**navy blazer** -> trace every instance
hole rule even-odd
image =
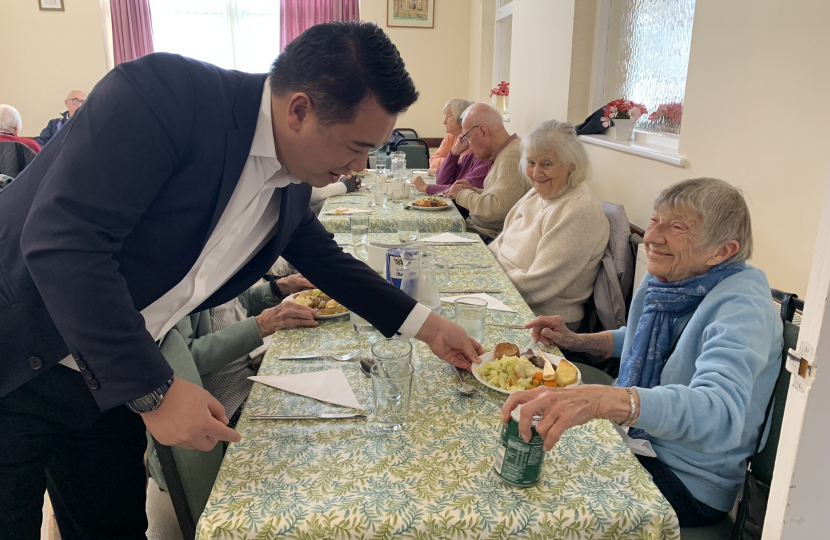
[[[253,138],[266,75],[230,71],[179,56],[157,53],[117,66],[96,85],[83,106],[11,185],[0,191],[0,397],[50,368],[70,353],[75,357],[100,408],[105,410],[152,392],[173,374],[147,330],[140,312],[182,280],[193,266],[230,199],[248,157]],[[416,303],[362,263],[341,250],[308,207],[311,186],[297,183],[282,190],[279,222],[257,254],[194,312],[231,300],[257,281],[281,255],[319,287],[367,319],[386,336],[394,334]]]

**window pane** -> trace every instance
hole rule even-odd
[[[151,0],[151,9],[153,28],[154,50],[162,52],[167,52],[179,54],[214,64],[224,68],[234,69],[233,51],[228,20],[226,0]]]
[[[500,37],[499,63],[498,81],[495,81],[497,85],[500,81],[510,81],[510,65],[511,55],[512,33],[512,15],[497,23],[499,26]]]
[[[512,2],[514,0],[499,0],[498,3],[498,7],[502,7]]]
[[[243,71],[258,73],[267,72],[280,51],[280,2],[272,0],[236,0],[237,18],[237,26],[235,30],[236,44],[236,69]]]
[[[606,62],[605,103],[622,97],[645,105],[650,113],[654,113],[662,105],[674,105],[669,108],[672,114],[650,121],[646,115],[638,123],[638,127],[656,131],[680,133],[679,117],[674,112],[683,104],[694,13],[695,0],[614,0],[611,4]]]

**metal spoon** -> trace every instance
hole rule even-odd
[[[373,364],[373,359],[370,357],[364,357],[360,359],[359,364],[361,370],[366,377],[371,377],[371,368]]]
[[[460,368],[456,367],[455,370],[457,374],[461,384],[458,388],[458,392],[463,395],[468,396],[472,395],[476,393],[476,388],[473,387],[467,384],[464,379],[464,371]]]

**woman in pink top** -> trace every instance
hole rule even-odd
[[[439,147],[429,161],[430,165],[429,172],[430,176],[435,176],[439,170],[442,164],[449,154],[451,149],[455,146],[457,139],[461,134],[461,115],[468,107],[474,104],[474,102],[462,99],[452,99],[445,105],[444,112],[445,118],[443,123],[446,129],[446,134]],[[465,150],[464,155],[470,151]]]

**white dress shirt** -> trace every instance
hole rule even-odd
[[[155,340],[159,340],[180,320],[200,305],[223,285],[257,254],[278,222],[281,188],[302,182],[280,164],[277,158],[272,128],[270,87],[266,80],[250,153],[234,191],[215,228],[194,265],[184,278],[164,295],[141,311],[147,330]],[[428,308],[419,304],[409,315],[398,332],[405,338],[413,337],[420,329],[430,312]],[[77,370],[73,358],[69,355],[60,363]]]

